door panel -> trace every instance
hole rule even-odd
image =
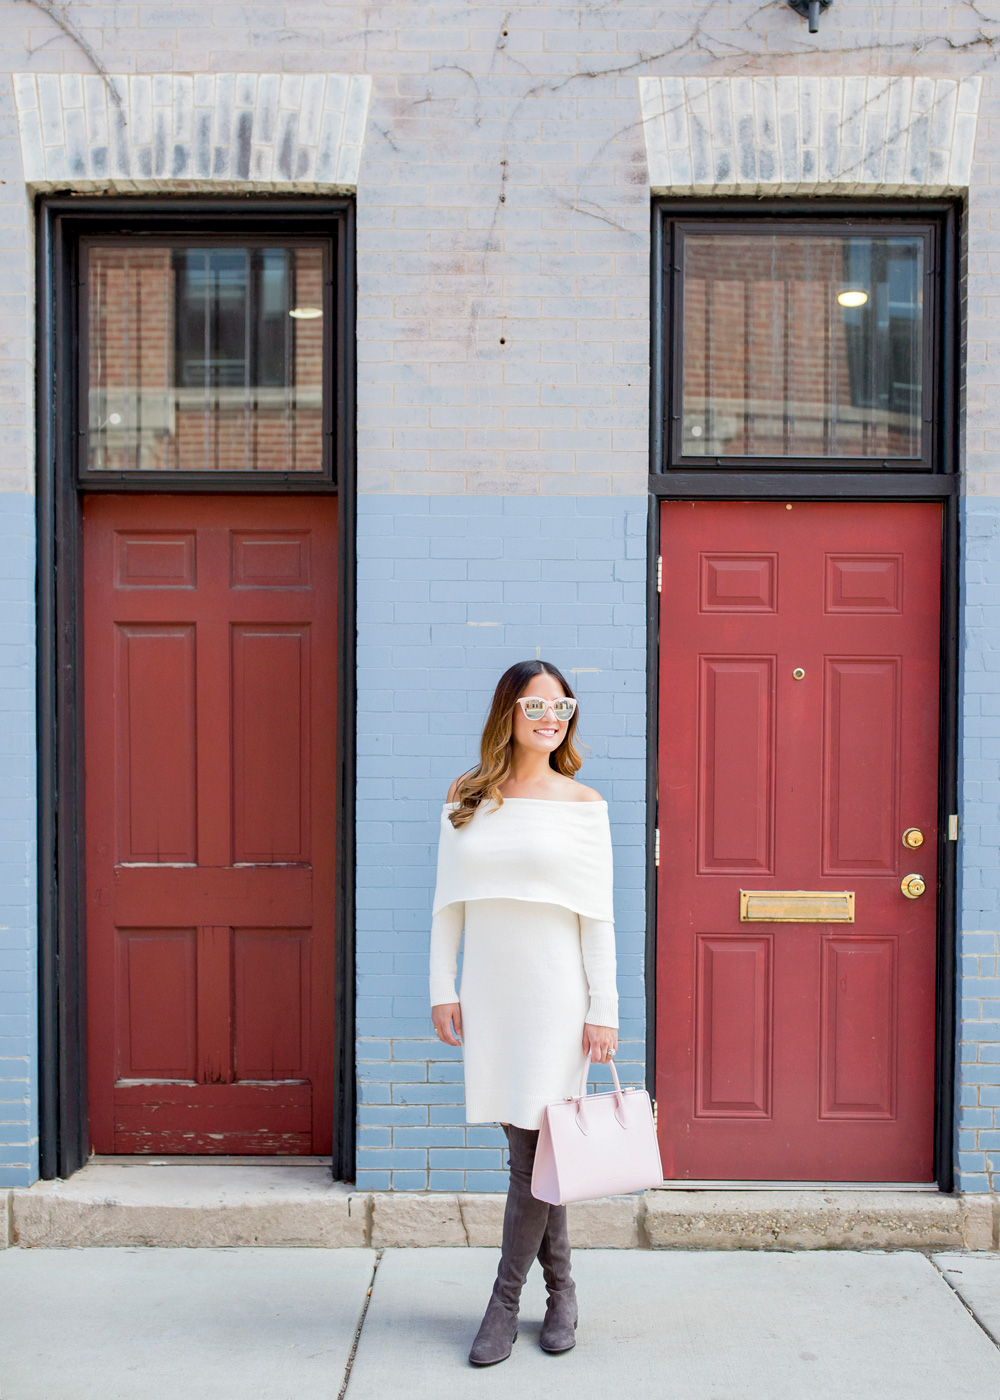
[[[698,871],[763,872],[771,869],[773,766],[773,658],[701,658],[699,722],[700,737],[698,806],[700,814],[701,843]]]
[[[236,863],[309,862],[309,743],[310,723],[309,626],[282,628],[238,625],[232,629],[232,679],[234,856]]]
[[[940,507],[932,504],[669,502],[661,506],[663,573],[660,621],[657,1093],[661,1155],[669,1178],[932,1181],[936,942]],[[767,921],[741,921],[740,891],[853,891],[855,922]],[[915,901],[905,898],[899,883],[909,872],[923,875],[927,892]],[[924,845],[912,851],[901,842],[908,826],[922,830]]]
[[[697,936],[696,1089],[697,1112],[702,1116],[741,1114],[765,1116],[770,1112],[771,1064],[772,938],[766,934],[743,937]]]
[[[86,499],[84,509],[84,641],[88,1006],[92,1150],[113,1153],[325,1153],[331,1151],[335,881],[336,499],[110,495]]]
[[[115,628],[119,706],[115,728],[120,810],[118,847],[119,863],[161,862],[196,863],[196,775],[195,626],[152,626],[121,625]]]
[[[900,658],[825,659],[825,714],[823,759],[824,874],[894,873],[899,832],[899,710],[901,695]]]

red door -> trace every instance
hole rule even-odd
[[[104,495],[86,498],[84,509],[84,650],[89,1091],[92,1150],[108,1153],[325,1153],[331,1151],[333,1038],[336,673],[336,500],[329,497]]]
[[[658,820],[657,1093],[661,1155],[668,1178],[931,1181],[934,1095],[940,547],[941,509],[935,504],[672,502],[662,505]],[[908,874],[922,875],[927,892],[911,900],[900,887]],[[912,849],[902,841],[907,828],[918,828],[924,843]]]

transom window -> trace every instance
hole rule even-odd
[[[670,335],[673,365],[667,396],[670,466],[843,467],[930,468],[934,390],[933,339],[933,226],[869,226],[832,221],[829,226],[744,220],[694,223],[678,220],[672,231]]]
[[[85,425],[84,471],[98,473],[247,473],[318,474],[325,471],[329,326],[331,311],[329,246],[322,241],[205,240],[124,238],[84,240],[81,274],[86,353],[82,409]]]

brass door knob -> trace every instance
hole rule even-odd
[[[908,848],[915,849],[921,846],[924,841],[924,836],[921,830],[916,827],[910,827],[905,830],[902,836],[902,843]]]
[[[910,899],[916,899],[924,894],[926,887],[924,879],[918,874],[909,874],[902,879],[901,884],[901,890],[904,896]]]

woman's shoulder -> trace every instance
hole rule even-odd
[[[558,796],[552,800],[559,800],[595,803],[604,801],[603,797],[596,789],[572,779],[566,779],[565,783],[559,785]],[[449,804],[457,800],[457,789],[461,779],[466,774],[462,774],[450,784],[445,802]]]
[[[571,781],[570,787],[575,790],[572,800],[591,802],[603,802],[604,800],[601,794],[594,788],[575,781]]]
[[[568,801],[580,803],[598,803],[604,801],[601,794],[594,788],[568,777],[563,777],[563,779],[552,792],[553,800]]]
[[[537,799],[541,801],[550,801],[562,803],[589,804],[603,803],[604,799],[597,790],[570,778],[564,780],[548,788],[545,797]]]

